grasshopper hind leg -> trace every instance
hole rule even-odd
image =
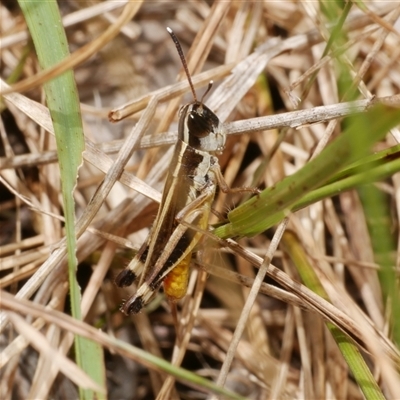
[[[144,282],[139,288],[136,294],[132,296],[122,304],[120,310],[127,315],[139,313],[151,300],[163,282],[164,288],[164,292],[171,305],[186,295],[190,268],[190,263],[192,254],[190,252],[177,266],[168,273],[166,277],[150,284]],[[123,286],[126,282],[128,287],[130,280],[134,274],[131,270],[127,268],[118,275],[116,281],[117,285]]]
[[[118,274],[115,279],[115,284],[120,287],[126,287],[131,285],[143,274],[144,265],[148,252],[148,245],[146,241],[141,247],[136,255],[132,260],[127,267]]]
[[[115,284],[120,287],[126,287],[131,285],[136,281],[137,277],[137,276],[132,270],[128,269],[125,269],[119,273],[115,279]]]
[[[126,315],[137,314],[142,310],[145,304],[144,303],[143,299],[140,297],[136,298],[132,297],[125,302],[121,304],[120,311],[122,312]]]
[[[157,292],[161,282],[160,282],[157,287],[150,288],[147,283],[143,283],[139,288],[136,294],[132,296],[125,301],[119,309],[126,315],[137,314],[142,311],[144,307],[148,304]]]

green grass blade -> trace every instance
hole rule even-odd
[[[366,399],[371,400],[385,399],[374,377],[357,347],[351,339],[330,322],[327,322],[326,325],[339,348],[356,381],[363,393]],[[311,264],[310,264],[301,244],[295,234],[290,231],[286,231],[283,236],[282,241],[285,250],[291,259],[297,270],[304,284],[324,299],[330,301],[326,292],[320,282]]]
[[[395,343],[400,347],[400,302],[398,278],[395,270],[393,267],[396,263],[396,243],[392,232],[393,228],[393,219],[390,213],[389,206],[389,200],[385,194],[372,184],[361,186],[358,191],[363,205],[374,254],[375,260],[381,267],[379,271],[379,277],[385,300],[391,316],[390,321],[391,321],[392,335]]]
[[[310,192],[326,183],[339,171],[366,156],[372,145],[384,137],[390,129],[400,123],[400,111],[383,105],[377,105],[364,114],[355,116],[349,119],[348,129],[335,140],[317,157],[294,174],[287,177],[273,186],[264,190],[260,195],[255,196],[232,211],[228,215],[229,223],[216,228],[213,232],[218,236],[224,238],[230,237],[253,236],[262,232],[271,226],[271,221],[277,222],[294,209],[294,205]],[[356,171],[360,173],[364,172],[361,165]]]
[[[334,53],[338,48],[346,42],[346,35],[343,27],[352,7],[352,2],[346,2],[342,11],[339,2],[321,2],[321,10],[332,24],[333,28],[325,48],[321,56],[321,59],[330,53]],[[306,99],[311,88],[315,82],[319,72],[317,69],[310,77],[305,87],[301,96],[302,102]]]
[[[295,212],[319,201],[339,194],[345,191],[353,189],[365,184],[379,181],[387,178],[400,171],[400,158],[398,153],[400,152],[399,145],[392,148],[378,153],[371,156],[365,157],[356,165],[364,165],[366,171],[360,172],[359,168],[354,166],[338,173],[329,181],[332,182],[313,190],[304,196],[290,207],[290,212]],[[289,207],[287,209],[273,213],[265,218],[264,222],[267,230],[281,221],[288,213]]]
[[[364,158],[359,162],[356,163],[335,175],[329,182],[332,182],[312,191],[304,196],[298,201],[291,206],[290,211],[295,212],[316,202],[339,194],[345,191],[356,188],[362,185],[379,181],[387,178],[400,171],[400,146],[394,146],[394,147]],[[266,230],[271,227],[283,219],[287,213],[287,209],[265,217]],[[361,173],[359,166],[364,165]]]
[[[366,170],[362,172],[356,173],[345,178],[329,184],[315,190],[306,195],[298,202],[294,204],[292,211],[296,211],[327,197],[331,197],[347,190],[353,189],[364,184],[376,182],[387,178],[400,171],[400,158],[389,162],[375,165],[376,166],[371,166],[371,169],[366,168]],[[369,166],[367,162],[365,166]]]
[[[82,161],[82,153],[84,149],[84,139],[78,94],[72,71],[68,71],[44,85],[46,100],[53,122],[56,139],[62,184],[62,190],[66,228],[68,256],[68,266],[72,314],[76,319],[81,319],[80,301],[81,297],[79,287],[76,280],[76,274],[77,262],[75,254],[76,250],[74,206],[73,194],[79,166]],[[38,1],[18,0],[23,12],[33,40],[41,68],[44,70],[60,62],[69,55],[67,40],[56,1]],[[76,361],[81,368],[98,383],[105,388],[105,378],[102,349],[93,342],[77,336],[75,342]],[[81,391],[81,398],[93,398],[95,394],[90,391]],[[96,393],[98,398],[104,398],[102,393]]]

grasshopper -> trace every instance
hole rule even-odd
[[[211,83],[202,99],[198,102],[181,46],[173,31],[167,28],[177,48],[193,94],[194,101],[181,107],[178,130],[178,139],[170,166],[157,216],[147,239],[129,264],[116,278],[116,284],[120,287],[129,286],[139,278],[138,291],[121,306],[121,311],[127,315],[139,313],[150,301],[163,282],[164,292],[170,301],[177,301],[186,295],[192,253],[208,226],[209,215],[218,184],[222,191],[230,191],[222,175],[216,155],[223,151],[227,134],[217,116],[202,102],[211,87]],[[248,188],[243,188],[239,190],[255,191]]]

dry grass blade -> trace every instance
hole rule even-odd
[[[140,7],[141,3],[140,1],[136,1],[127,3],[119,19],[107,30],[98,38],[90,43],[88,46],[82,48],[67,59],[63,60],[59,65],[56,65],[50,69],[39,73],[35,76],[26,79],[26,80],[15,85],[10,89],[6,89],[3,94],[14,92],[21,92],[30,90],[61,74],[66,71],[72,69],[85,61],[93,54],[112,40],[120,31],[122,26],[125,24],[136,14]]]
[[[268,269],[270,262],[272,259],[280,241],[287,224],[288,220],[284,220],[279,226],[271,242],[271,244],[260,268],[251,291],[248,296],[236,329],[228,351],[227,356],[220,372],[217,383],[223,386],[226,380],[235,352],[244,330],[246,322],[249,316],[252,307]]]
[[[105,13],[124,6],[129,0],[123,0],[116,2],[110,0],[102,3],[93,5],[93,6],[82,9],[72,13],[63,18],[62,22],[64,27],[72,26],[79,23],[84,22],[92,18],[96,17]],[[2,37],[2,40],[0,44],[0,49],[4,49],[10,47],[19,43],[25,41],[29,38],[27,31],[22,31],[20,32],[11,34],[8,36]]]
[[[81,336],[95,340],[104,346],[112,350],[136,360],[140,360],[143,364],[151,368],[172,372],[178,378],[183,379],[192,380],[194,384],[201,385],[209,390],[213,390],[217,393],[228,395],[235,399],[243,399],[243,397],[237,396],[220,388],[216,385],[201,379],[188,372],[181,369],[169,370],[169,364],[162,359],[158,359],[152,355],[116,339],[82,322],[54,310],[45,310],[44,308],[24,300],[17,300],[7,293],[2,292],[0,298],[0,305],[5,309],[19,312],[27,315],[29,314],[37,317],[41,317],[48,322],[56,324],[67,331],[72,332]],[[19,325],[23,319],[11,311],[13,321]],[[24,327],[27,325],[24,321]]]
[[[189,84],[187,80],[165,87],[145,95],[138,99],[134,99],[123,105],[110,111],[109,117],[112,122],[117,122],[145,108],[152,97],[157,97],[161,103],[161,101],[167,101],[187,93],[189,89]],[[192,77],[194,88],[203,87],[212,80],[217,81],[225,76],[229,74],[234,65],[235,64],[230,64],[226,65],[220,66],[209,71],[196,75]]]
[[[400,185],[400,127],[381,134],[369,152],[342,169],[342,158],[332,152],[314,165],[311,160],[347,133],[348,116],[357,113],[364,116],[375,105],[400,108],[399,22],[400,8],[396,2],[316,2],[241,2],[217,0],[211,2],[119,1],[96,2],[58,1],[72,57],[51,70],[42,71],[29,41],[26,24],[14,1],[0,4],[0,90],[2,94],[0,130],[0,268],[1,306],[0,321],[2,350],[0,392],[3,398],[78,398],[77,385],[87,385],[74,364],[75,356],[71,349],[74,334],[92,338],[103,346],[109,398],[206,398],[212,393],[221,397],[223,381],[233,398],[330,398],[358,400],[382,398],[395,399],[400,390],[400,376],[396,367],[400,359],[399,298],[398,294]],[[171,27],[181,43],[198,97],[217,115],[227,133],[225,149],[217,158],[229,187],[257,186],[263,191],[249,206],[247,194],[216,192],[210,229],[196,249],[187,296],[171,309],[160,292],[140,316],[125,317],[119,310],[121,302],[135,293],[136,287],[117,288],[113,281],[142,245],[153,223],[178,136],[179,107],[193,100],[177,52],[165,28]],[[57,74],[73,67],[80,100],[85,137],[84,161],[75,190],[78,280],[82,292],[81,309],[85,323],[71,320],[66,273],[65,210],[60,189],[59,164],[52,120],[40,86]],[[277,228],[284,219],[303,257],[293,257],[287,247],[274,238],[285,229]],[[373,123],[350,135],[347,151],[355,141],[375,137]],[[291,178],[296,182],[286,191],[282,210],[278,190]],[[302,276],[305,266],[314,271],[315,287]],[[217,239],[226,226],[235,226],[227,242]],[[269,229],[250,238],[245,235],[267,225]],[[214,81],[212,89],[202,98],[210,79]],[[359,353],[351,360],[349,347]],[[315,182],[326,182],[309,192]],[[324,171],[329,159],[334,167]],[[374,120],[388,121],[388,114]]]
[[[90,388],[96,391],[103,392],[102,388],[81,370],[77,367],[75,363],[68,359],[49,344],[44,335],[40,334],[37,330],[33,328],[21,317],[14,313],[8,313],[8,318],[15,328],[21,334],[27,339],[29,340],[30,344],[40,352],[41,356],[48,360],[51,360],[52,368],[60,368],[58,369],[78,385],[86,388]]]
[[[17,108],[50,133],[55,134],[52,126],[51,119],[48,109],[42,105],[29,99],[21,94],[15,93],[5,94],[4,97],[8,102]],[[90,141],[87,138],[86,143],[86,149],[83,156],[86,160],[102,170],[103,172],[107,172],[113,164],[115,165],[112,160]],[[159,201],[160,197],[159,193],[139,179],[123,171],[119,173],[121,182],[148,196],[154,200]],[[147,117],[147,124],[155,111],[151,108],[147,111],[151,114]],[[1,87],[8,88],[4,81],[0,81]],[[129,151],[133,151],[134,145],[135,143],[129,143],[130,149]],[[136,131],[142,135],[145,131],[141,129]],[[132,140],[136,142],[136,138]],[[122,150],[120,146],[118,150]],[[117,165],[121,165],[120,161]]]

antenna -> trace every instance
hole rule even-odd
[[[200,102],[203,103],[203,101],[205,97],[209,92],[212,88],[214,82],[211,80],[209,83],[207,88],[202,97]]]
[[[183,66],[190,86],[193,94],[194,99],[197,103],[197,98],[191,78],[183,51],[179,41],[175,34],[171,28],[168,27],[166,28],[171,37],[174,42],[181,60]],[[207,93],[209,90],[208,88]]]

